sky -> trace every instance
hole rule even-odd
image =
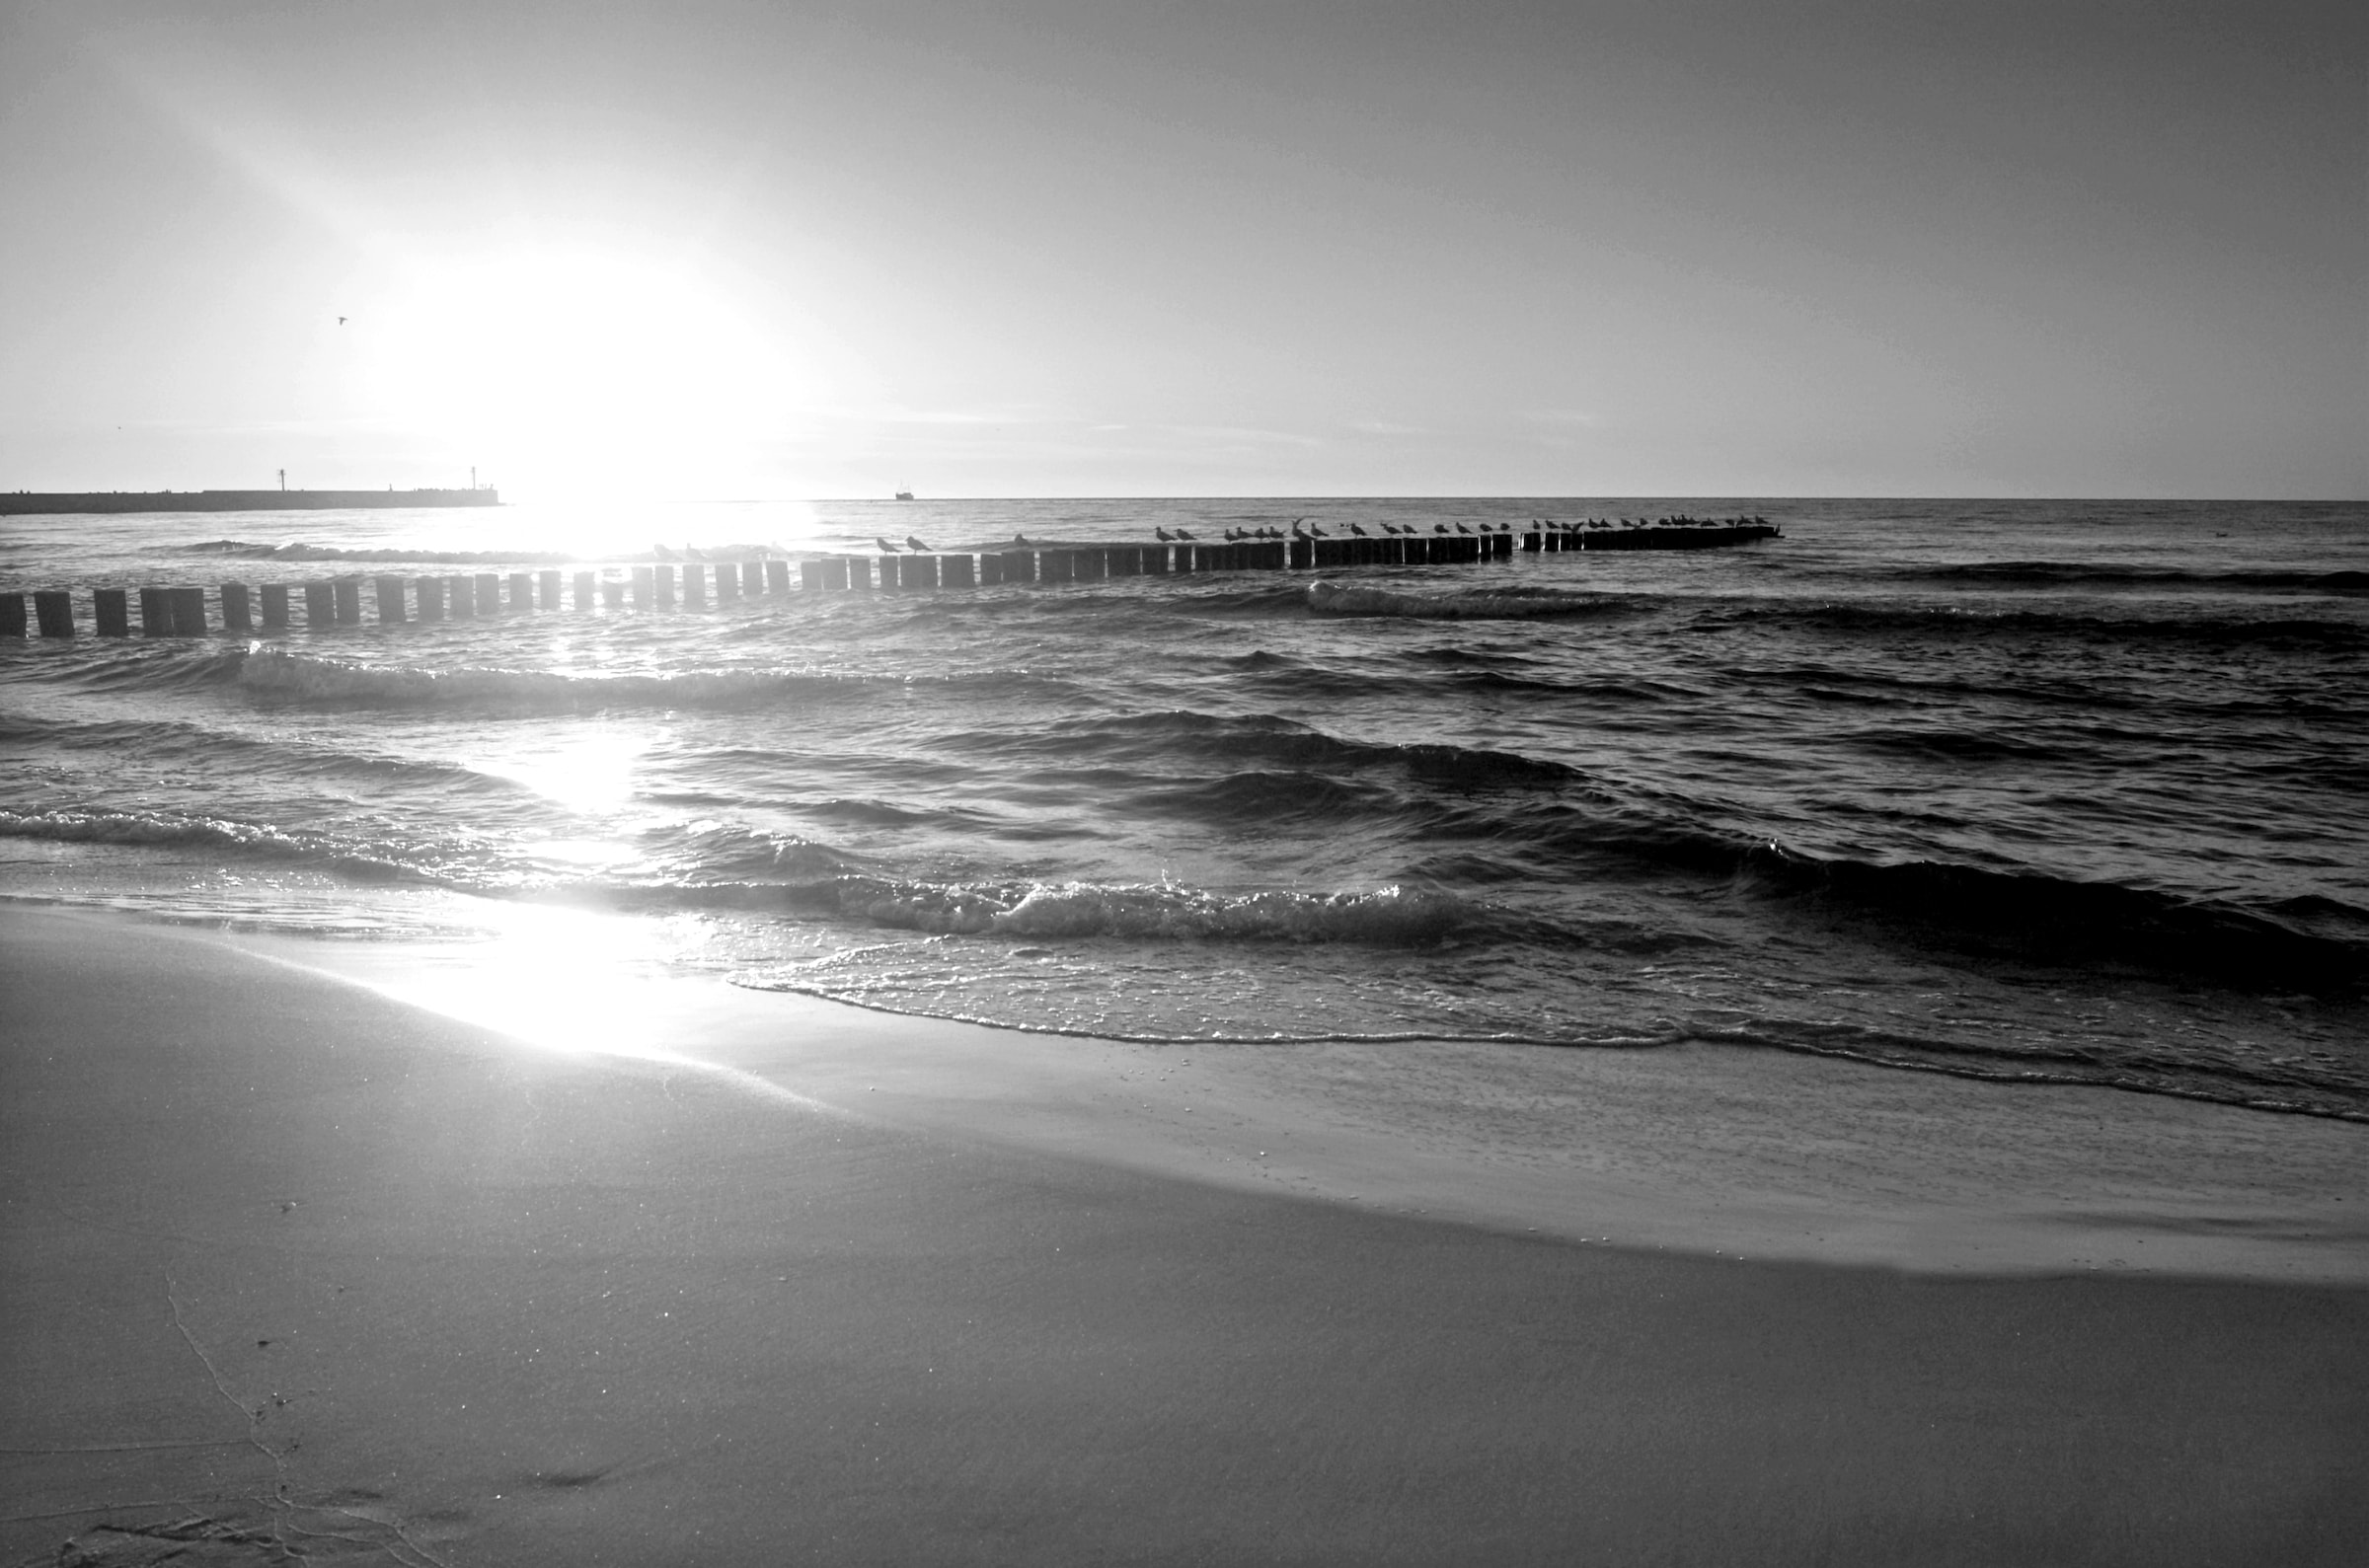
[[[2369,496],[2369,7],[2265,3],[1394,3],[535,4],[361,1],[0,4],[0,488],[244,487],[498,484],[506,496],[1605,495]]]

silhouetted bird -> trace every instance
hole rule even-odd
[[[1180,528],[1176,533],[1176,539],[1189,543],[1195,540],[1195,536],[1189,531]]]
[[[1031,542],[1026,539],[1025,534],[1016,533],[1013,540],[1013,544],[1021,546],[1029,546]]]
[[[1164,528],[1156,526],[1155,531],[1156,538],[1163,543],[1174,543],[1174,537]]]
[[[876,544],[882,553],[891,554],[899,553],[899,547],[881,538],[876,536]]]
[[[914,536],[909,535],[905,543],[910,550],[921,553],[930,553],[931,548]]]
[[[1369,537],[1366,531],[1361,525],[1351,522],[1349,526],[1351,532],[1358,537]]]
[[[1440,535],[1444,535],[1450,532],[1448,526],[1444,523],[1436,523],[1433,530],[1434,534]]]
[[[1455,523],[1455,531],[1459,534],[1468,536],[1472,533],[1471,529],[1461,522]]]
[[[347,324],[348,318],[344,316],[340,316],[337,323],[341,326]]]

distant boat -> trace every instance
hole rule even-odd
[[[898,501],[910,501],[915,498],[913,492],[906,490],[895,491],[894,499]]]

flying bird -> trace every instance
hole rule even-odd
[[[899,553],[899,547],[883,538],[876,537],[876,544],[882,553],[889,554]]]
[[[914,536],[909,535],[905,543],[908,549],[921,553],[930,553],[931,548]]]

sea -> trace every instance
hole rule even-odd
[[[1157,1042],[1376,1042],[1411,1053],[1471,1040],[1535,1052],[1649,1051],[1697,1041],[2034,1085],[2095,1084],[2284,1113],[2369,1121],[2369,507],[2328,503],[1519,496],[1515,498],[794,501],[34,517],[0,519],[0,589],[73,589],[82,635],[0,644],[0,895],[347,942],[463,941],[564,911],[628,933],[627,959],[655,969],[1010,1029]],[[941,552],[1261,529],[1479,529],[1671,516],[1767,518],[1783,537],[1711,551],[1540,553],[1467,565],[1216,572],[913,592],[795,592],[691,608],[563,610],[391,625],[191,637],[91,636],[89,589],[527,569],[872,552],[913,536]]]

